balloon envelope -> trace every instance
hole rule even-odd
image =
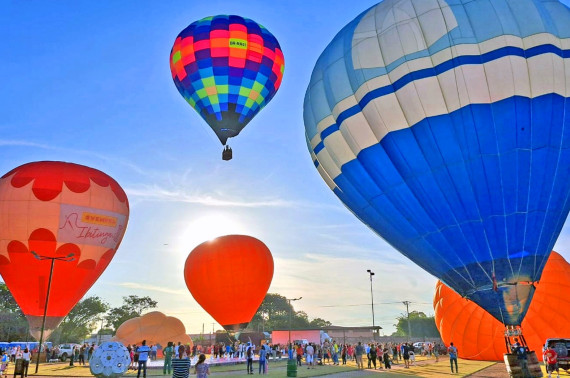
[[[271,283],[274,267],[272,255],[264,243],[253,237],[242,235],[226,235],[198,245],[189,255],[185,263],[184,276],[186,284],[195,300],[221,325],[227,330],[238,330],[246,327],[253,317],[263,300]]]
[[[129,208],[126,194],[116,181],[104,173],[95,169],[71,163],[47,161],[29,163],[18,167],[0,178],[0,273],[19,306],[29,321],[31,334],[38,339],[44,311],[52,258],[55,258],[46,318],[46,331],[48,335],[70,311],[103,272],[113,257],[123,237],[128,222]],[[49,259],[38,260],[31,252]]]
[[[464,299],[440,281],[438,281],[434,298],[435,321],[443,341],[447,346],[451,341],[458,348],[459,358],[478,360],[503,360],[503,353],[506,353],[504,337],[504,325],[475,303]],[[547,261],[540,282],[536,284],[537,288],[525,318],[521,326],[530,349],[540,353],[547,338],[570,338],[570,326],[567,315],[570,311],[570,299],[567,294],[570,290],[570,264],[561,256],[553,251]]]
[[[170,340],[176,344],[179,342],[185,345],[189,344],[193,346],[192,340],[186,333],[184,324],[177,318],[169,316],[157,311],[153,311],[136,318],[129,319],[119,326],[113,340],[126,344],[133,344],[140,345],[144,339],[147,345],[159,344],[164,348]]]
[[[202,19],[191,24],[177,36],[170,54],[170,66],[173,79],[178,90],[187,102],[193,107],[215,132],[222,144],[226,144],[227,138],[236,136],[247,124],[273,97],[280,86],[284,70],[284,57],[277,39],[264,27],[249,19],[234,15],[219,15]]]
[[[307,143],[315,166],[330,188],[356,216],[403,254],[461,294],[477,303],[505,324],[520,325],[535,291],[529,283],[537,280],[570,210],[570,111],[568,70],[570,47],[570,10],[557,1],[523,0],[385,0],[364,12],[340,31],[318,59],[305,97],[304,114]]]

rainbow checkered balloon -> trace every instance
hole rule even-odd
[[[212,128],[224,146],[228,138],[236,136],[247,124],[273,97],[280,86],[284,70],[284,57],[277,39],[264,27],[249,19],[233,15],[220,15],[202,19],[191,24],[177,36],[170,54],[170,66],[173,79],[178,91]]]

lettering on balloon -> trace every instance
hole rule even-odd
[[[244,49],[248,48],[247,47],[247,40],[231,38],[229,40],[229,46],[232,47]]]
[[[101,246],[108,248],[115,249],[120,241],[124,232],[125,226],[125,218],[123,215],[107,211],[85,207],[69,205],[61,205],[59,222],[58,239],[63,242]]]

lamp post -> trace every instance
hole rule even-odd
[[[407,318],[408,330],[408,340],[409,342],[412,336],[411,331],[410,321],[409,310],[409,304],[412,302],[408,301],[404,301],[402,302],[406,307]]]
[[[49,297],[55,261],[62,261],[69,262],[74,260],[74,255],[75,254],[71,253],[66,256],[57,257],[53,257],[38,255],[35,251],[31,251],[34,257],[39,260],[51,260],[50,272],[48,282],[43,316],[40,337],[37,357],[36,361],[35,374],[38,373],[41,350],[43,342],[43,338],[48,306]]]
[[[292,301],[296,301],[302,299],[302,297],[298,297],[300,298],[295,298],[291,299],[287,298],[287,299],[289,306],[289,329],[288,340],[289,348],[291,348],[291,320],[292,308],[291,303]]]
[[[372,277],[376,274],[369,269],[367,271],[369,274],[370,278],[371,300],[372,298],[371,306],[372,304],[372,311],[373,329],[373,338],[375,341],[375,333],[374,335],[375,329],[375,323],[374,312],[373,295]]]

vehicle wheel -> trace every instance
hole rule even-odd
[[[62,362],[65,362],[66,361],[68,356],[67,357],[67,353],[63,353],[65,354],[62,354],[61,359]]]

